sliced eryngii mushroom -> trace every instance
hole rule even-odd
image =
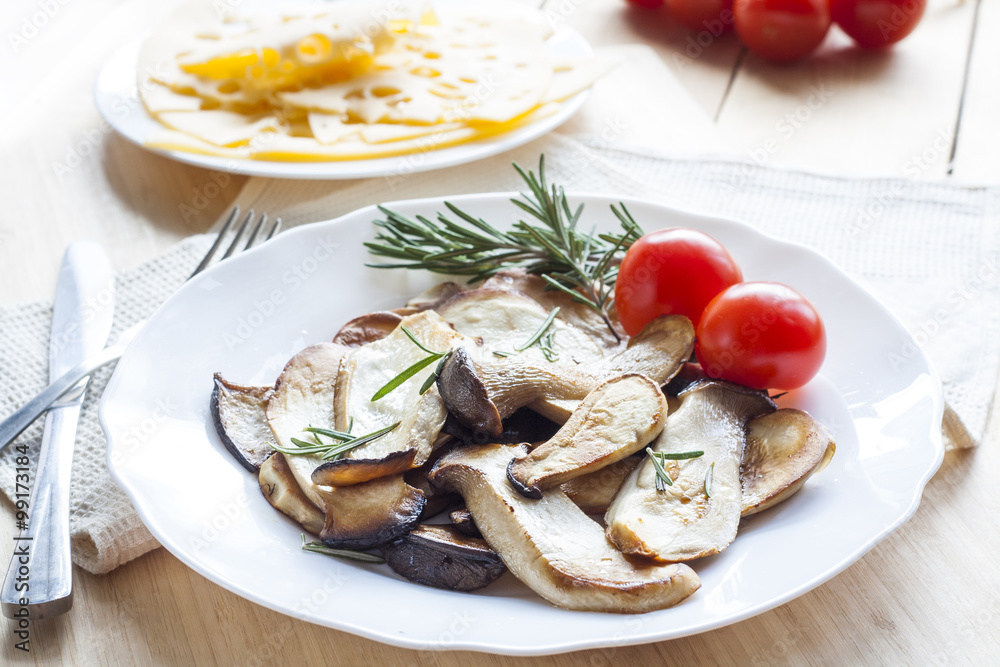
[[[277,442],[283,448],[293,450],[297,448],[291,438],[304,439],[308,436],[302,429],[310,426],[329,428],[334,424],[334,386],[342,359],[350,349],[334,343],[319,343],[306,348],[294,356],[287,364],[277,380],[273,394],[267,404],[266,413],[268,423]],[[324,502],[311,478],[313,470],[324,462],[320,457],[313,455],[293,455],[286,458],[301,489],[317,507],[324,508]]]
[[[712,382],[694,386],[682,395],[680,407],[668,417],[662,433],[652,445],[653,452],[674,456],[703,452],[701,456],[661,462],[673,483],[657,489],[655,464],[648,456],[626,481],[606,514],[607,535],[624,553],[653,559],[659,562],[683,561],[719,553],[735,539],[743,504],[740,477],[740,469],[745,443],[745,428],[749,420],[775,409],[773,402],[763,393],[725,382]]]
[[[458,491],[463,497],[487,543],[496,551],[514,575],[542,597],[559,606],[575,610],[638,613],[669,607],[683,600],[701,586],[697,574],[684,564],[644,565],[629,561],[607,541],[600,525],[589,517],[558,489],[551,490],[540,500],[527,499],[513,490],[506,479],[506,468],[511,457],[526,453],[526,446],[491,445],[458,448],[441,458],[430,475],[432,483]]]
[[[301,490],[283,454],[277,451],[261,465],[258,479],[260,488],[264,496],[271,505],[300,524],[304,529],[317,536],[323,529],[325,522],[323,513],[317,508]]]
[[[461,497],[455,493],[436,489],[430,483],[427,477],[436,459],[432,458],[431,460],[419,467],[406,471],[403,478],[408,484],[420,490],[427,499],[420,517],[422,521],[430,518],[461,504]]]
[[[625,480],[642,461],[645,454],[641,453],[623,459],[612,464],[579,477],[574,478],[562,484],[560,488],[570,499],[586,513],[590,515],[604,515],[616,496]]]
[[[504,354],[515,354],[529,363],[540,364],[548,363],[575,364],[602,357],[605,351],[585,332],[557,318],[547,325],[545,335],[551,334],[551,353],[547,357],[537,343],[518,353],[517,348],[528,343],[546,323],[551,310],[542,307],[537,301],[517,292],[505,290],[477,289],[460,293],[434,309],[461,334],[481,339],[486,349]]]
[[[463,507],[449,512],[449,518],[451,523],[458,532],[469,537],[482,537],[481,533],[476,525],[471,513],[467,508]]]
[[[351,549],[367,549],[379,546],[412,530],[419,521],[426,499],[422,492],[406,483],[402,473],[344,487],[317,487],[325,505],[325,523],[319,535],[321,540],[331,547]]]
[[[555,422],[564,423],[584,398],[595,388],[608,379],[630,373],[644,374],[659,386],[668,382],[690,356],[694,343],[694,328],[685,316],[667,315],[653,320],[621,352],[576,366],[531,363],[516,356],[495,360],[476,360],[473,354],[462,356],[454,352],[446,362],[438,380],[439,390],[449,410],[462,425],[474,430],[482,427],[483,422],[471,418],[490,415],[489,423],[496,428],[492,413],[503,419],[514,413],[517,409],[528,406]],[[460,397],[471,405],[460,406],[455,399]]]
[[[421,525],[412,531],[381,547],[381,551],[391,569],[408,580],[425,585],[449,590],[470,591],[485,587],[502,575],[506,570],[505,564],[483,539],[464,535],[451,526],[443,525]]]
[[[835,443],[826,428],[803,411],[786,408],[750,420],[747,429],[747,440],[742,462],[741,475],[743,509],[742,516],[748,516],[778,504],[797,492],[811,475],[825,467],[835,454]]]
[[[540,499],[543,490],[557,486],[570,479],[592,472],[629,456],[643,448],[661,432],[667,415],[667,402],[658,385],[643,375],[629,374],[611,379],[595,388],[583,401],[553,438],[533,449],[526,456],[510,461],[508,477],[514,488],[527,497]]]
[[[391,333],[403,319],[401,315],[390,311],[375,311],[355,318],[346,323],[333,338],[333,343],[351,347],[357,347],[383,338]]]
[[[274,451],[272,447],[274,440],[265,417],[265,406],[271,394],[272,387],[247,387],[228,382],[217,372],[214,376],[214,388],[211,395],[210,408],[216,430],[224,445],[239,463],[252,472],[257,472],[262,464]]]
[[[403,331],[403,326],[427,349],[437,353],[447,353],[455,347],[470,342],[456,332],[432,310],[404,317],[392,333],[381,339],[349,351],[344,358],[337,376],[333,409],[337,430],[344,431],[352,424],[352,433],[363,434],[374,432],[396,422],[401,424],[390,433],[346,453],[345,459],[380,459],[400,451],[415,449],[414,467],[423,464],[440,443],[439,436],[447,415],[444,403],[433,385],[422,395],[420,390],[425,380],[437,369],[437,360],[429,364],[386,395],[375,401],[371,400],[381,388],[415,364],[429,357],[429,353],[420,347]]]
[[[454,296],[464,291],[462,286],[454,282],[448,281],[437,284],[412,298],[407,302],[406,307],[418,312],[425,310],[433,310]]]
[[[527,273],[522,269],[508,269],[496,273],[482,284],[481,289],[499,289],[520,292],[535,300],[549,311],[556,307],[560,308],[559,318],[585,332],[603,348],[609,351],[617,348],[626,337],[619,327],[617,336],[613,333],[600,315],[590,307],[575,300],[569,295],[559,290],[547,289],[548,285],[541,276]]]
[[[413,467],[413,462],[416,452],[413,448],[392,453],[381,459],[339,459],[323,463],[314,470],[311,476],[312,482],[319,485],[341,487],[362,483],[374,479],[407,471]]]

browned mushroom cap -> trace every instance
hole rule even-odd
[[[385,337],[393,331],[402,320],[402,315],[389,311],[377,311],[353,319],[343,326],[334,337],[332,342],[349,347],[357,347]]]
[[[303,493],[289,467],[283,454],[278,451],[261,465],[259,476],[259,486],[264,496],[271,505],[300,524],[308,532],[317,535],[322,531],[325,522],[323,514]]]
[[[274,439],[266,421],[264,409],[272,391],[271,387],[247,387],[228,382],[217,372],[214,376],[214,388],[211,395],[210,408],[216,430],[225,447],[243,467],[252,472],[257,472],[262,464],[274,451],[272,447]]]
[[[412,530],[417,524],[426,501],[422,492],[406,483],[401,473],[350,486],[330,489],[319,487],[319,492],[325,503],[325,524],[319,535],[322,541],[333,548],[366,549],[379,546]]]
[[[628,374],[607,381],[592,391],[553,438],[534,449],[524,457],[512,460],[508,467],[508,477],[514,488],[527,497],[541,499],[543,490],[559,485],[568,480],[599,469],[631,455],[643,448],[660,433],[667,415],[667,402],[659,387],[644,375]]]
[[[561,490],[578,506],[586,513],[590,515],[604,515],[614,499],[625,480],[642,461],[646,454],[641,453],[633,455],[590,473],[569,480],[561,485]]]
[[[412,298],[407,302],[406,307],[411,309],[415,312],[420,312],[426,310],[434,310],[443,303],[465,290],[462,286],[454,282],[447,281],[438,284],[426,290],[420,294]]]
[[[742,509],[740,470],[745,441],[746,423],[759,415],[774,411],[775,406],[765,394],[734,384],[715,381],[696,385],[681,395],[680,407],[668,417],[664,429],[651,448],[655,453],[683,458],[661,460],[662,466],[672,482],[658,487],[656,469],[649,455],[625,482],[606,515],[608,537],[626,554],[645,557],[660,562],[677,562],[715,554],[726,548],[736,536]]]
[[[574,610],[638,613],[669,607],[683,600],[701,586],[697,574],[684,564],[649,566],[632,563],[608,542],[600,526],[557,489],[550,490],[542,501],[527,499],[515,492],[507,482],[506,467],[511,457],[525,453],[526,447],[492,444],[482,446],[457,448],[441,458],[430,475],[432,483],[456,490],[462,495],[486,541],[499,555],[514,575],[537,593],[554,604]]]
[[[469,537],[481,537],[481,533],[476,525],[471,513],[468,509],[463,507],[450,512],[449,517],[451,523],[458,532]]]
[[[454,350],[444,362],[437,379],[438,390],[451,417],[468,430],[472,441],[480,444],[497,440],[503,435],[503,425],[497,408],[490,399],[485,386],[478,376],[476,368],[466,349],[461,347]]]
[[[413,467],[413,461],[416,453],[415,448],[391,453],[382,459],[342,459],[326,462],[317,467],[310,477],[315,484],[340,487],[358,484],[382,477],[407,471]]]
[[[469,591],[480,589],[490,584],[506,571],[506,566],[494,550],[482,539],[463,535],[449,525],[421,525],[411,532],[381,547],[382,553],[391,569],[408,580],[425,585],[448,590]]]
[[[828,431],[808,414],[797,409],[781,409],[752,420],[748,425],[747,441],[742,463],[741,478],[743,501],[742,516],[748,516],[778,504],[797,492],[811,475],[825,467],[833,457],[836,447]]]
[[[420,521],[426,520],[461,504],[461,498],[458,494],[434,488],[428,480],[428,474],[432,468],[436,458],[422,466],[406,471],[403,478],[408,484],[418,489],[424,494],[426,501],[424,508],[421,513]]]

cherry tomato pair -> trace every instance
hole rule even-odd
[[[834,21],[863,48],[880,48],[897,42],[912,32],[925,12],[926,0],[665,0],[668,10],[677,21],[693,30],[720,34],[733,25],[740,38],[750,50],[767,59],[782,62],[794,61],[807,56],[821,44]],[[664,0],[627,0],[633,4],[648,8],[664,5]]]
[[[672,228],[647,234],[634,243],[623,258],[616,283],[615,302],[620,321],[629,335],[636,335],[649,321],[662,314],[680,314],[688,317],[696,327],[696,355],[708,375],[759,389],[792,389],[804,385],[817,373],[825,356],[826,340],[823,324],[814,306],[803,296],[791,288],[777,283],[743,281],[739,267],[727,249],[710,236],[692,229]]]

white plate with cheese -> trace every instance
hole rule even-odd
[[[264,27],[251,1],[239,7],[248,13],[223,19],[211,3],[194,1],[154,32],[121,48],[102,68],[94,88],[97,107],[109,124],[129,141],[170,158],[214,170],[274,178],[337,179],[398,176],[471,162],[517,147],[549,132],[573,115],[587,99],[589,85],[601,70],[587,41],[566,25],[550,26],[542,13],[510,0],[485,3],[444,0],[411,5],[390,2],[398,18],[379,20],[378,4],[322,3],[317,16],[281,14],[283,29],[275,31],[273,8]],[[349,16],[352,25],[336,25],[330,18]],[[335,53],[315,66],[316,52]],[[432,9],[416,17],[412,7]]]

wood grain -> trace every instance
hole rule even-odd
[[[675,641],[530,659],[399,649],[288,618],[247,601],[202,578],[161,548],[103,577],[77,570],[74,612],[32,625],[30,654],[13,649],[12,622],[0,620],[0,663],[90,665],[202,664],[451,665],[774,665],[825,664],[932,665],[992,664],[1000,653],[1000,582],[995,575],[1000,539],[995,529],[1000,502],[1000,425],[994,415],[983,447],[949,452],[911,520],[832,581],[770,612],[723,629]],[[24,88],[24,97],[0,107],[7,130],[0,138],[0,190],[5,212],[0,218],[0,304],[50,296],[64,245],[82,237],[101,241],[120,270],[156,254],[181,237],[206,229],[231,203],[244,179],[232,177],[195,217],[185,220],[179,211],[212,181],[212,173],[156,157],[104,131],[90,101],[90,86],[100,64],[116,45],[157,20],[171,3],[105,0],[66,5],[20,55],[4,52],[3,65],[30,66],[27,74],[4,67],[4,81]],[[741,50],[732,38],[716,40],[694,59],[687,52],[689,32],[612,0],[585,0],[568,4],[564,18],[597,45],[650,44],[710,120],[722,106],[718,127],[732,134],[737,158],[773,130],[775,120],[807,99],[812,87],[826,82],[836,94],[776,156],[772,163],[817,171],[864,166],[895,173],[941,129],[952,129],[973,6],[936,2],[916,35],[891,54],[872,57],[851,53],[835,35],[822,57],[799,68],[776,69],[749,58],[739,70],[728,97],[726,91]],[[955,165],[956,176],[997,184],[995,119],[1000,108],[995,70],[998,54],[994,34],[1000,18],[996,0],[983,0],[979,41],[976,45]],[[6,6],[13,27],[37,8],[34,0],[15,0]],[[9,502],[0,509],[0,545],[11,545],[14,520]],[[67,172],[57,169],[72,151],[86,154]],[[936,158],[923,176],[942,175],[945,163]],[[667,134],[649,148],[671,151]]]

